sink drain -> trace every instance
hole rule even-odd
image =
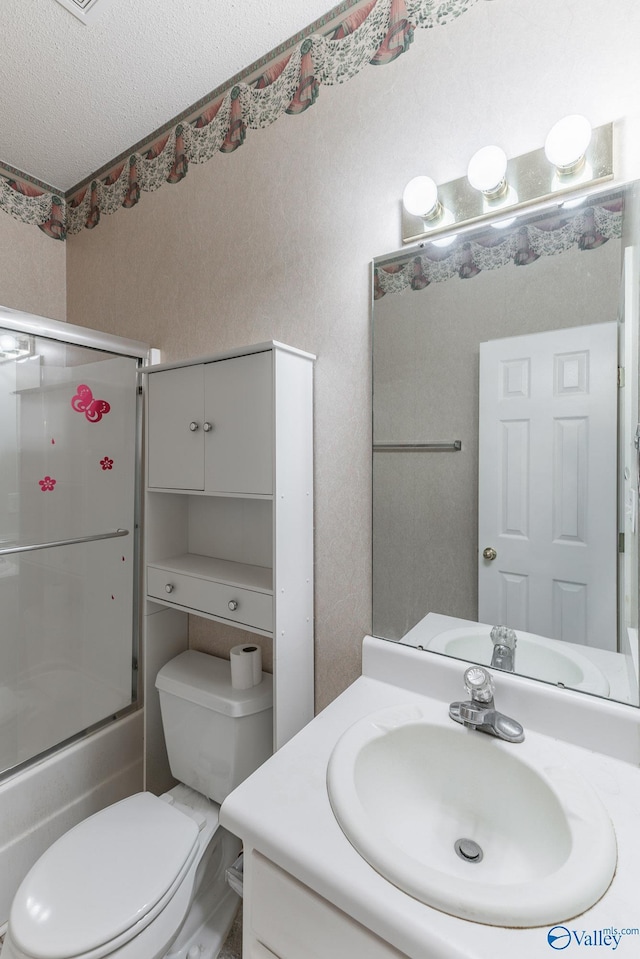
[[[483,852],[481,847],[473,840],[465,838],[461,838],[456,841],[454,845],[455,850],[458,856],[466,862],[475,863],[480,862],[483,857]]]

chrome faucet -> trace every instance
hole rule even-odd
[[[495,709],[493,680],[487,670],[480,666],[471,666],[464,672],[464,684],[470,695],[470,700],[462,702],[454,702],[449,705],[449,717],[469,728],[475,729],[509,742],[518,743],[524,741],[524,731],[521,724],[499,712]]]
[[[515,657],[517,641],[516,633],[511,629],[505,626],[497,625],[491,629],[490,637],[494,647],[490,666],[505,671],[514,672],[515,668]]]

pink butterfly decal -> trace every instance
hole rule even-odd
[[[93,423],[98,422],[102,419],[103,414],[107,414],[110,410],[110,405],[107,401],[100,399],[94,399],[91,389],[86,384],[82,384],[77,387],[77,392],[72,399],[71,404],[75,412],[83,412],[88,421]]]

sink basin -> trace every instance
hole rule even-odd
[[[519,675],[529,676],[547,682],[608,697],[610,690],[608,680],[596,665],[569,644],[517,630],[516,671]],[[428,644],[427,649],[489,667],[494,647],[490,637],[490,627],[479,624],[445,630],[434,637]]]
[[[617,852],[615,836],[608,814],[592,788],[576,773],[559,764],[539,768],[531,761],[529,744],[511,745],[465,727],[427,721],[420,706],[389,707],[361,720],[345,732],[333,750],[327,770],[327,788],[334,815],[350,843],[375,870],[409,895],[445,913],[485,924],[514,927],[549,926],[569,920],[592,906],[606,892],[616,870]]]

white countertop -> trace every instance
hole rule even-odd
[[[417,901],[384,879],[356,852],[342,832],[332,812],[326,788],[326,766],[332,750],[340,735],[357,720],[389,705],[418,703],[432,722],[448,724],[448,703],[454,698],[463,698],[463,664],[367,637],[365,644],[365,674],[227,798],[221,809],[220,823],[296,878],[413,959],[537,959],[554,954],[547,941],[548,928],[511,929],[482,925],[449,916]],[[570,765],[589,781],[605,805],[614,824],[618,846],[618,868],[612,884],[601,900],[583,915],[565,923],[568,929],[591,936],[596,930],[640,927],[638,892],[640,888],[640,728],[637,709],[551,688],[540,696],[540,684],[499,675],[496,681],[496,706],[525,723],[526,742],[511,747],[537,762]],[[542,726],[552,721],[569,730],[574,744],[534,731],[525,719],[534,714],[538,702]],[[635,959],[640,953],[640,935],[622,937],[615,954],[623,959]],[[598,714],[599,722],[586,724],[585,745],[576,745],[585,711]],[[618,758],[595,750],[603,738],[603,722]],[[400,675],[406,676],[408,685],[427,690],[430,696],[379,679],[388,675],[397,682]],[[520,701],[523,711],[506,707]],[[608,948],[602,944],[596,957]]]

